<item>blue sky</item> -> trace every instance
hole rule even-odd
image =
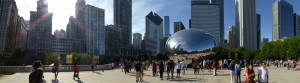
[[[177,21],[181,21],[184,23],[185,27],[189,27],[188,22],[190,18],[190,0],[133,0],[133,29],[132,33],[138,32],[144,34],[145,30],[145,16],[151,11],[155,12],[163,18],[166,15],[170,16],[171,32],[173,32],[173,23]],[[75,4],[76,0],[48,0],[49,8],[49,12],[54,13],[53,18],[53,32],[57,29],[65,29],[68,22],[69,16],[74,15],[75,9]],[[272,38],[272,4],[277,0],[256,0],[257,2],[256,6],[258,14],[261,14],[261,21],[262,37]],[[88,4],[93,5],[100,8],[105,9],[105,24],[113,24],[113,0],[86,0]],[[229,26],[235,25],[235,0],[224,0],[225,22],[225,38],[227,38],[227,32]],[[36,0],[16,0],[20,15],[24,17],[25,20],[29,20],[30,15],[29,11],[36,11]],[[286,0],[294,6],[294,12],[300,14],[300,4],[300,0]]]

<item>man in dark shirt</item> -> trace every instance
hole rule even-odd
[[[136,75],[136,82],[138,82],[141,75],[141,65],[140,61],[137,61],[135,65]]]
[[[176,64],[172,61],[174,60],[169,60],[169,62],[167,64],[167,72],[168,76],[167,81],[169,78],[169,74],[171,71],[171,78],[174,79],[173,77],[175,65]]]

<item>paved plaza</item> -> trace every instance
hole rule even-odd
[[[101,71],[95,71],[97,72],[93,73],[90,71],[84,71],[80,72],[80,80],[73,80],[72,75],[73,77],[73,72],[60,72],[57,80],[54,80],[54,74],[49,72],[45,72],[44,74],[45,78],[44,78],[47,82],[48,83],[135,83],[135,73],[132,69],[132,72],[128,74],[124,74],[120,69],[116,69],[112,70],[107,70],[103,72]],[[178,78],[167,80],[166,79],[167,77],[165,72],[164,76],[164,80],[160,80],[159,76],[153,77],[152,75],[152,71],[145,71],[144,82],[138,82],[141,83],[230,83],[230,77],[229,70],[222,70],[218,71],[218,76],[213,76],[211,72],[204,71],[206,72],[199,74],[201,75],[194,75],[192,69],[188,69],[186,74],[182,78]],[[285,68],[277,68],[271,67],[270,69],[269,67],[270,75],[270,83],[299,83],[300,81],[300,68],[296,71],[288,70]],[[16,73],[12,75],[5,75],[1,77],[0,78],[0,83],[28,83],[29,73]],[[255,71],[257,75],[257,71],[258,67],[255,67]],[[241,76],[243,81],[245,76]],[[257,81],[257,76],[256,79]]]

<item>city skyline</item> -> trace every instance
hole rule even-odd
[[[145,23],[144,16],[148,14],[151,11],[157,12],[160,16],[170,16],[170,27],[173,27],[173,23],[177,21],[182,21],[185,26],[188,26],[190,17],[190,0],[179,0],[171,2],[168,0],[146,0],[148,1],[133,0],[133,4],[132,33],[140,33],[144,35],[145,31]],[[64,29],[65,31],[70,16],[75,16],[75,6],[76,0],[65,0],[61,1],[55,0],[49,0],[49,12],[53,12],[53,25],[52,34],[56,30]],[[256,3],[256,10],[257,14],[261,14],[261,31],[266,33],[261,33],[261,38],[264,37],[272,39],[272,5],[276,0],[258,0]],[[105,25],[113,24],[113,0],[86,0],[88,4],[104,9],[106,14],[105,19]],[[226,33],[229,29],[228,26],[235,26],[235,12],[235,0],[225,0],[224,3],[224,28]],[[29,20],[30,13],[28,12],[31,11],[36,10],[36,4],[35,6],[37,0],[16,0],[17,6],[19,10],[19,14],[26,20]],[[294,6],[294,13],[300,14],[300,5],[295,5],[300,2],[299,0],[285,0]],[[227,39],[227,34],[224,33],[224,38]],[[152,4],[156,4],[158,6],[153,7]],[[171,28],[171,34],[173,34],[173,28]],[[180,5],[178,6],[173,6],[174,5]]]

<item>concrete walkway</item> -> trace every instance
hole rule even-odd
[[[133,70],[132,72],[128,74],[124,74],[120,69],[117,69],[113,70],[107,70],[103,72],[101,71],[95,71],[97,72],[93,73],[90,71],[84,71],[80,72],[80,80],[73,80],[72,75],[73,77],[73,72],[60,72],[57,80],[54,80],[54,74],[49,72],[45,72],[44,74],[45,78],[44,78],[47,82],[48,83],[135,83],[135,73]],[[160,80],[159,76],[153,77],[152,75],[152,71],[145,71],[144,82],[138,82],[141,83],[230,83],[230,75],[228,70],[222,70],[218,71],[218,76],[212,76],[212,72],[208,72],[206,71],[202,73],[202,71],[200,75],[194,75],[192,69],[188,69],[186,75],[182,76],[182,78],[178,78],[167,80],[166,81],[167,76],[165,72],[164,76],[164,80]],[[269,67],[270,75],[270,83],[299,83],[300,81],[300,70],[296,71],[288,70],[285,68],[277,68],[271,67],[270,69]],[[28,79],[29,73],[17,73],[13,75],[7,75],[0,77],[0,83],[28,83]],[[256,67],[255,69],[256,75],[258,67]],[[240,76],[242,77],[242,81],[244,80],[244,76]],[[257,81],[257,76],[256,79]]]

